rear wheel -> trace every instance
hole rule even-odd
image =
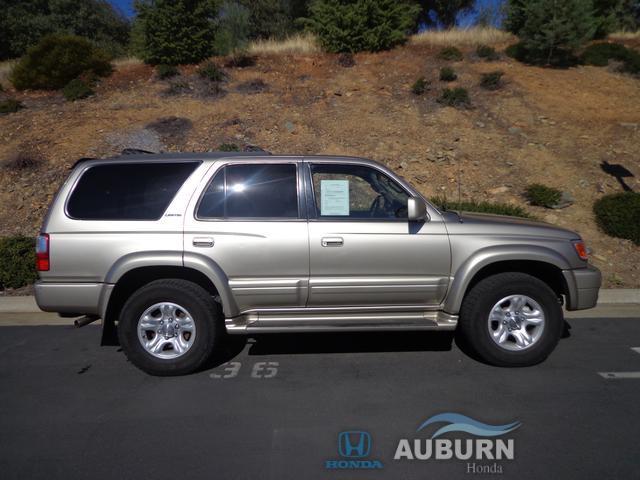
[[[562,310],[556,294],[550,287],[537,278],[526,274],[513,272],[494,275],[484,279],[474,286],[464,299],[460,313],[459,334],[467,345],[484,361],[499,366],[525,366],[537,364],[547,358],[557,344],[562,333],[564,324]]]
[[[136,366],[149,374],[164,376],[188,374],[200,368],[209,358],[216,347],[221,335],[222,315],[219,306],[205,289],[194,283],[178,279],[167,279],[152,282],[136,291],[124,305],[119,319],[118,332],[120,343],[128,359]]]

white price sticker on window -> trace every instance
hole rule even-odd
[[[349,216],[349,180],[321,180],[321,216]]]

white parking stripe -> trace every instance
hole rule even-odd
[[[640,372],[598,372],[599,375],[606,379],[640,379]]]
[[[631,350],[635,351],[635,352],[640,354],[640,347],[632,347]]]

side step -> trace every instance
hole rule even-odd
[[[306,332],[368,331],[375,330],[386,331],[409,330],[454,330],[457,324],[458,316],[439,311],[363,312],[340,312],[307,313],[265,312],[249,313],[225,320],[226,330],[231,334],[265,333]]]

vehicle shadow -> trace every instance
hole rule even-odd
[[[276,334],[265,334],[251,336],[249,355],[296,354],[334,353],[394,352],[431,351],[448,351],[452,349],[453,332],[421,331],[411,332],[352,332],[318,333]]]

